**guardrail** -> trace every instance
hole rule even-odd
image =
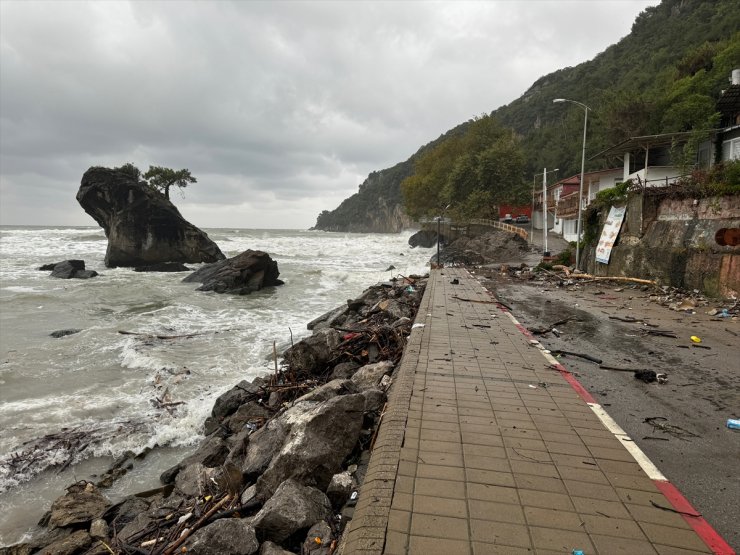
[[[458,223],[446,218],[439,223],[441,234],[451,239],[453,239],[460,235],[469,234],[471,226],[480,226],[493,228],[516,234],[528,241],[529,234],[527,230],[517,226],[489,219],[473,219],[462,223]],[[423,228],[436,231],[438,224],[436,220],[430,220],[424,221],[420,221]]]
[[[527,240],[529,235],[528,231],[520,227],[502,222],[485,219],[474,219],[469,222],[470,224],[487,226],[499,229],[516,234]]]

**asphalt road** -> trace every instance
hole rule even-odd
[[[547,327],[560,320],[571,318],[567,323],[556,326],[562,335],[558,338],[551,332],[537,338],[548,348],[584,353],[603,359],[603,364],[617,367],[654,370],[668,374],[667,384],[647,384],[634,378],[633,373],[600,369],[599,365],[577,357],[565,356],[560,359],[563,365],[576,374],[578,379],[666,476],[735,550],[740,546],[740,527],[736,524],[740,510],[740,432],[726,428],[727,418],[740,418],[740,320],[714,318],[706,313],[714,304],[697,308],[695,314],[674,311],[650,300],[651,290],[602,282],[559,287],[554,283],[526,281],[492,271],[482,272],[491,278],[483,283],[501,300],[510,306],[518,320],[527,327]],[[649,328],[674,331],[679,338],[658,337],[644,334]],[[611,319],[611,317],[643,319],[654,327]],[[700,337],[705,348],[695,347],[690,339],[692,335]]]

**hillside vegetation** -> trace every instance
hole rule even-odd
[[[372,214],[400,202],[406,214],[414,218],[436,215],[451,201],[459,216],[485,216],[497,202],[527,198],[531,176],[545,167],[560,168],[560,177],[579,172],[584,109],[568,103],[552,103],[556,97],[574,100],[590,106],[587,151],[587,158],[630,136],[713,128],[718,122],[715,104],[733,69],[740,65],[740,11],[736,0],[664,0],[660,5],[646,9],[636,18],[629,35],[590,61],[556,71],[537,80],[520,98],[479,118],[464,122],[425,146],[406,161],[370,175],[357,194],[347,198],[335,211],[324,211],[318,218],[316,228],[339,231],[378,231],[377,217],[372,229],[363,227]],[[587,162],[587,170],[603,167],[606,161],[597,159]],[[496,169],[507,156],[515,160],[504,169]],[[399,225],[389,222],[386,231],[396,231]]]

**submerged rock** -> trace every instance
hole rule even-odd
[[[283,285],[282,281],[278,279],[279,273],[277,264],[267,253],[250,249],[234,257],[211,264],[198,270],[185,278],[182,282],[199,282],[203,284],[197,290],[202,291],[214,291],[218,293],[231,293],[243,295],[259,290],[265,287]]]
[[[192,271],[192,269],[179,262],[165,262],[156,264],[144,266],[138,266],[134,268],[134,271],[139,272],[181,272]]]
[[[95,271],[85,269],[85,262],[82,260],[67,260],[56,263],[47,264],[40,267],[39,270],[46,271],[52,271],[50,276],[53,277],[63,279],[88,279],[100,275]]]
[[[204,232],[185,220],[174,205],[159,192],[122,171],[99,167],[91,167],[83,176],[76,198],[85,211],[104,229],[108,242],[105,263],[108,267],[131,267],[152,265],[164,262],[183,262],[188,263],[213,262],[225,258],[219,248]]]
[[[69,328],[71,329],[56,330],[49,335],[54,338],[59,338],[78,333],[83,330],[75,328]]]

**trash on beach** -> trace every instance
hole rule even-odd
[[[425,327],[425,324],[423,323],[416,323],[412,325],[411,329],[421,328]]]
[[[695,335],[694,335],[690,337],[691,341],[698,344],[699,343],[701,343],[701,338]]]
[[[459,284],[459,280],[456,278],[450,281],[451,284]]]
[[[634,372],[634,377],[641,380],[646,383],[652,383],[657,381],[660,384],[664,384],[667,382],[668,378],[667,374],[663,373],[657,373],[652,370],[642,370]]]
[[[728,419],[726,424],[728,429],[740,429],[740,419]]]

